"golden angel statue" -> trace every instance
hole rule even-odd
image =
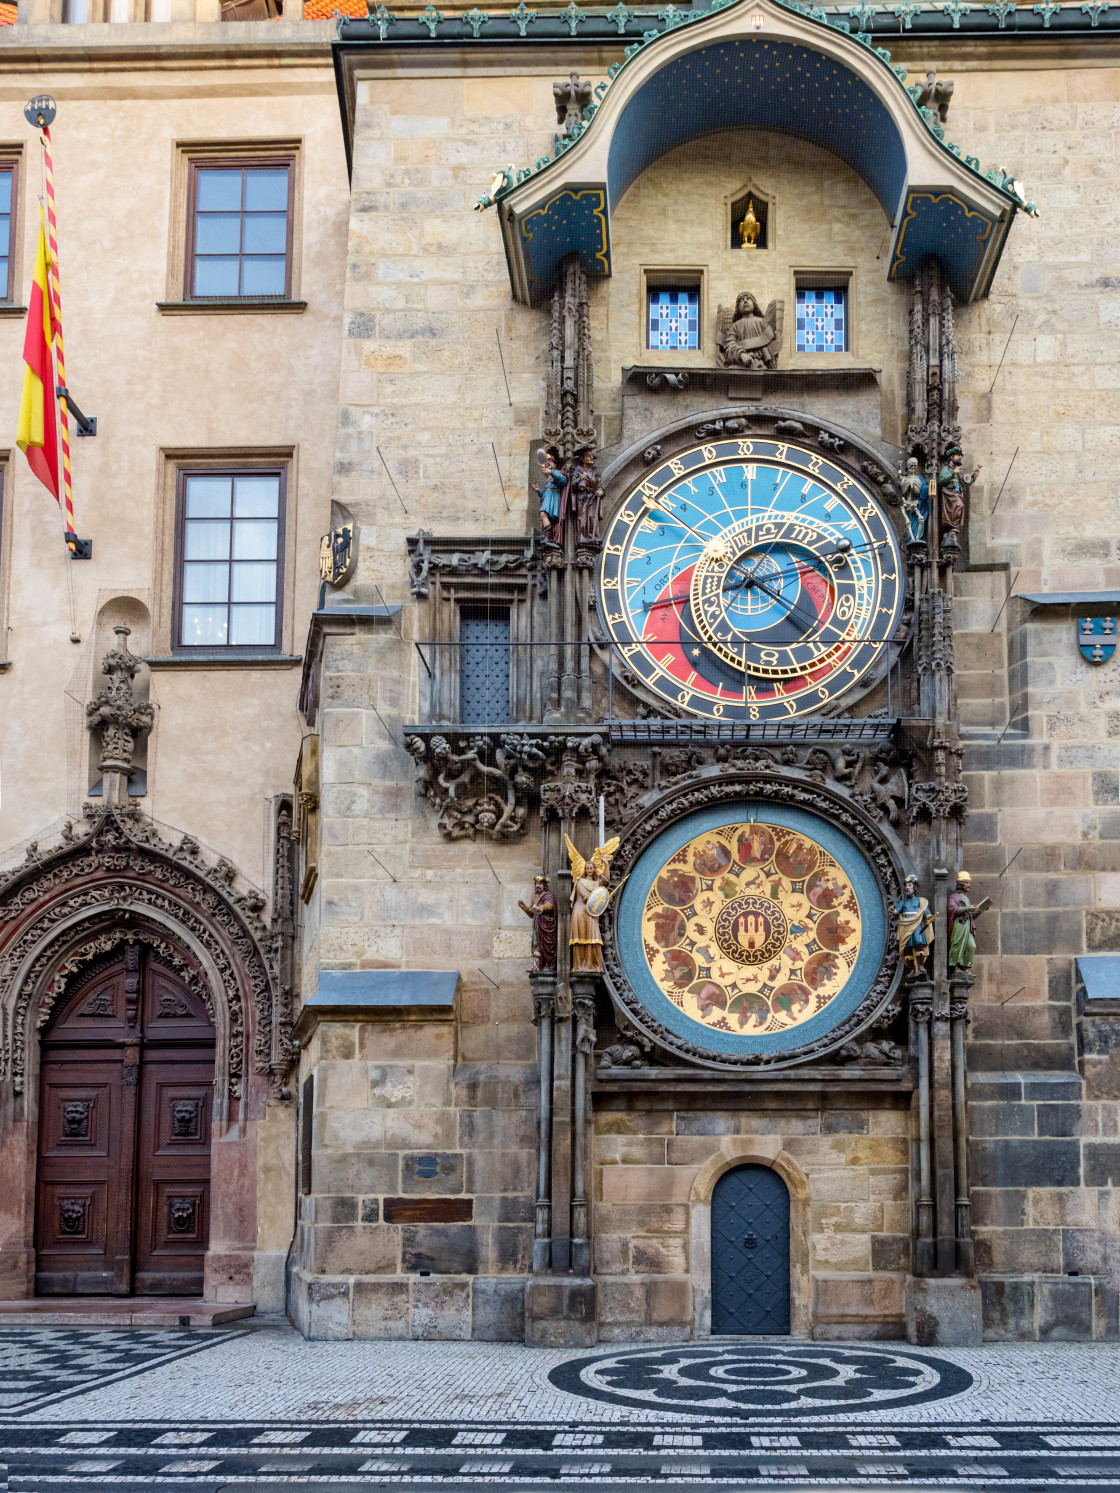
[[[608,891],[611,859],[618,849],[620,838],[616,836],[596,848],[588,862],[564,834],[572,871],[571,916],[569,941],[572,973],[599,973],[603,972],[602,941],[599,930],[599,918],[606,909],[612,894]]]

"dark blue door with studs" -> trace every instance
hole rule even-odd
[[[718,1180],[712,1196],[712,1334],[787,1334],[790,1329],[789,1193],[781,1176],[769,1167],[746,1163],[727,1172]]]

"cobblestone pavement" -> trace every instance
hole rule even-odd
[[[811,1343],[753,1339],[564,1352],[485,1343],[306,1343],[284,1323],[249,1330],[171,1331],[8,1328],[0,1331],[0,1452],[10,1493],[183,1485],[209,1493],[413,1486],[527,1489],[549,1484],[615,1488],[887,1488],[1120,1489],[1120,1347],[1108,1344],[992,1344],[976,1349],[919,1350],[902,1344]]]

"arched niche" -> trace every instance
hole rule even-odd
[[[660,155],[712,130],[740,127],[775,130],[828,148],[862,177],[893,227],[887,277],[909,280],[928,256],[941,260],[957,299],[971,300],[986,294],[1019,200],[950,147],[937,121],[924,119],[883,50],[870,47],[837,28],[772,0],[743,1],[662,32],[634,48],[591,111],[592,120],[573,145],[510,178],[497,201],[514,296],[534,305],[551,292],[562,260],[577,252],[588,276],[613,274],[612,216],[633,181]]]

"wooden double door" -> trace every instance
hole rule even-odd
[[[64,1000],[42,1039],[36,1224],[36,1294],[201,1295],[210,1219],[210,1151],[214,1072],[214,1030],[201,997],[146,946],[132,944],[85,975]]]

